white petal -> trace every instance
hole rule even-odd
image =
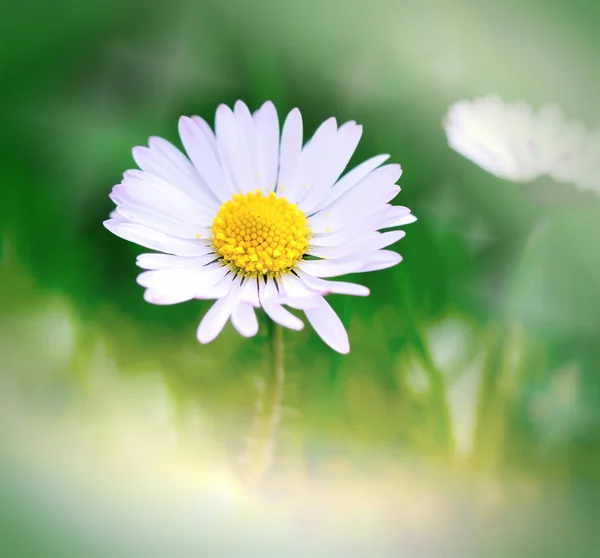
[[[244,280],[240,292],[238,296],[239,300],[251,304],[255,307],[260,307],[260,302],[258,292],[258,283],[257,279],[253,277],[249,277]]]
[[[259,292],[260,302],[266,314],[275,322],[287,328],[295,330],[301,330],[304,326],[303,322],[283,307],[279,301],[280,296],[273,281],[269,280],[266,284],[263,280],[259,280]]]
[[[134,159],[141,169],[162,179],[171,184],[175,188],[201,203],[211,205],[216,210],[217,204],[211,194],[205,190],[203,182],[193,165],[178,149],[165,139],[152,136],[149,140],[149,148],[143,147],[134,147],[132,151]]]
[[[402,257],[395,252],[387,250],[379,250],[372,252],[368,252],[358,253],[334,259],[328,259],[308,261],[301,261],[296,264],[298,269],[310,275],[323,278],[339,276],[351,273],[356,273],[379,270],[395,265],[401,261]]]
[[[310,246],[307,253],[322,258],[340,258],[351,254],[365,252],[370,252],[384,248],[396,242],[405,236],[405,231],[392,231],[383,233],[375,232],[364,233],[347,242],[329,246]]]
[[[140,267],[147,270],[152,270],[178,268],[199,267],[205,265],[215,259],[214,251],[213,247],[206,245],[206,254],[196,257],[184,257],[162,254],[147,253],[138,255],[135,263]]]
[[[349,122],[341,126],[336,136],[323,154],[310,180],[310,187],[306,196],[299,201],[298,206],[306,213],[310,213],[322,205],[323,200],[330,195],[332,187],[346,167],[356,148],[362,134],[362,127],[353,122]]]
[[[337,129],[337,124],[334,117],[328,119],[320,125],[311,139],[305,146],[301,154],[299,167],[287,189],[285,195],[288,200],[295,203],[304,198],[315,184],[316,180],[327,164],[327,156],[329,148],[335,140]]]
[[[277,323],[287,328],[298,331],[304,328],[304,323],[277,302],[273,300],[268,300],[262,303],[262,306],[267,316]]]
[[[277,192],[287,197],[289,188],[291,187],[293,178],[298,169],[302,149],[303,135],[303,127],[301,113],[296,107],[288,115],[284,123],[281,136],[279,170],[277,184]]]
[[[355,243],[354,247],[357,252],[371,252],[385,248],[397,242],[406,235],[405,231],[401,230],[391,231],[383,233],[376,232],[373,237],[362,239]]]
[[[248,338],[254,336],[258,332],[259,326],[254,310],[253,306],[244,302],[238,302],[233,311],[231,317],[232,324],[241,335]]]
[[[226,273],[218,282],[211,286],[207,285],[198,290],[195,296],[196,299],[205,300],[219,299],[225,297],[229,292],[233,283],[231,273],[226,272]]]
[[[209,266],[205,268],[201,267],[187,268],[170,268],[144,271],[137,276],[137,283],[144,287],[165,290],[183,288],[189,285],[192,289],[193,295],[202,290],[203,286],[212,286],[219,282],[228,270],[219,265],[217,267]]]
[[[403,206],[392,206],[392,207],[385,217],[381,219],[378,229],[390,228],[407,225],[417,221],[417,218],[412,214],[409,209]]]
[[[154,289],[145,289],[143,297],[145,301],[157,305],[172,305],[188,301],[194,298],[193,294],[188,291],[180,290],[173,290],[163,293]]]
[[[191,197],[197,200],[202,204],[210,204],[215,210],[217,206],[216,200],[206,188],[200,176],[191,162],[181,151],[168,141],[162,138],[155,136],[149,137],[149,144],[150,150],[163,156],[165,161],[169,162],[168,170],[162,178],[176,187],[182,190]]]
[[[402,257],[398,253],[388,250],[379,250],[370,254],[363,254],[362,256],[365,260],[365,265],[360,270],[360,272],[367,272],[385,269],[396,265],[402,261]]]
[[[217,110],[215,123],[217,146],[221,160],[228,168],[233,178],[233,192],[244,193],[258,189],[257,169],[255,171],[256,159],[251,159],[251,152],[256,152],[254,124],[250,115],[246,115],[247,107],[242,103],[236,103],[236,115],[225,105],[220,105]],[[247,116],[250,122],[245,118]]]
[[[109,220],[114,224],[118,224],[127,222],[127,219],[123,218],[116,210],[111,211],[109,215]]]
[[[110,195],[117,205],[126,204],[132,204],[149,208],[164,215],[169,219],[191,224],[196,224],[200,226],[210,226],[216,212],[216,205],[204,203],[189,196],[175,187],[170,183],[158,177],[142,171],[126,171],[122,182],[114,187]]]
[[[318,233],[336,231],[348,225],[349,216],[365,215],[384,207],[387,203],[397,195],[400,189],[395,183],[401,172],[399,165],[386,165],[369,174],[363,181],[337,200],[329,207],[322,209],[309,218],[311,230]]]
[[[189,292],[180,290],[176,291],[168,291],[167,293],[163,293],[155,289],[145,289],[144,292],[143,297],[146,302],[156,305],[173,305],[188,301],[194,298]]]
[[[234,279],[228,294],[224,297],[217,300],[202,319],[197,331],[197,337],[199,342],[203,344],[209,343],[217,337],[225,325],[238,302],[236,296],[239,289],[239,278]]]
[[[283,275],[280,279],[281,282],[286,295],[293,298],[301,298],[313,296],[313,292],[297,277],[291,274]]]
[[[268,193],[275,190],[279,161],[279,124],[277,112],[272,102],[268,101],[253,115],[256,129],[258,160],[259,183],[261,184],[263,192]]]
[[[371,247],[371,249],[380,249],[385,248],[397,242],[406,236],[406,232],[402,230],[397,231],[392,231],[380,233],[378,239]]]
[[[370,173],[385,162],[391,156],[384,154],[370,158],[357,166],[347,173],[335,184],[325,200],[317,210],[327,206],[356,185]]]
[[[276,283],[272,278],[268,278],[258,277],[259,296],[261,303],[267,300],[271,300],[278,299],[280,296]]]
[[[394,185],[374,191],[370,195],[366,192],[360,193],[354,189],[352,193],[356,192],[356,196],[343,200],[343,202],[334,202],[333,206],[328,210],[322,210],[309,218],[309,224],[313,233],[326,233],[339,231],[352,225],[354,219],[358,222],[367,216],[371,216],[379,210],[384,210],[387,203],[397,196],[400,191],[400,187]]]
[[[280,303],[288,306],[294,309],[305,311],[308,308],[314,308],[319,306],[319,300],[320,296],[315,290],[310,297],[297,298],[284,296],[280,299]]]
[[[234,180],[228,165],[221,160],[215,134],[211,127],[205,120],[198,116],[191,116],[192,120],[202,129],[215,157],[220,163],[227,184],[226,191],[232,193],[235,191]]]
[[[337,258],[349,255],[354,253],[369,252],[385,248],[395,243],[401,239],[406,235],[405,231],[391,231],[383,233],[375,232],[364,234],[354,238],[351,242],[347,242],[333,246],[311,246],[308,251],[308,254],[324,258]]]
[[[201,268],[172,268],[142,272],[137,278],[137,282],[148,289],[144,296],[147,301],[156,304],[173,304],[196,298],[200,293],[205,294],[211,291],[224,275],[224,271],[220,269],[205,270]]]
[[[237,153],[237,156],[243,156],[247,162],[250,172],[254,179],[251,184],[251,189],[256,189],[260,186],[259,175],[257,141],[256,125],[246,104],[238,100],[234,106],[234,115],[236,119],[238,130],[243,140],[244,146],[242,153]]]
[[[204,135],[215,157],[218,159],[218,152],[217,148],[216,139],[214,132],[208,123],[202,118],[198,116],[192,116],[191,118],[194,123],[200,128]]]
[[[347,354],[350,349],[348,337],[347,333],[341,321],[335,312],[327,302],[321,298],[319,306],[315,308],[307,308],[305,311],[307,318],[314,329],[324,342],[336,351],[343,354]]]
[[[232,193],[228,180],[222,169],[221,163],[215,154],[203,129],[192,119],[188,117],[181,117],[179,121],[179,130],[180,136],[185,148],[197,171],[206,185],[212,192],[219,202],[223,203],[231,197]]]
[[[354,255],[342,258],[329,260],[325,259],[321,260],[303,261],[296,263],[297,268],[306,273],[318,277],[333,277],[358,272],[365,263],[364,260]]]
[[[160,305],[168,305],[175,304],[190,300],[194,298],[196,291],[196,286],[195,282],[191,281],[189,276],[183,275],[178,275],[174,273],[169,273],[163,277],[160,283],[155,280],[151,281],[153,283],[158,283],[154,286],[148,287],[144,293],[144,299],[150,303]],[[138,283],[144,286],[143,284],[146,278],[142,277],[141,280],[138,276]],[[154,272],[144,272],[147,273],[156,273]]]
[[[392,206],[388,204],[385,204],[367,213],[362,214],[346,224],[346,226],[334,232],[328,232],[314,233],[310,240],[310,246],[333,246],[352,242],[362,235],[371,233],[382,227],[381,223],[385,222]]]
[[[391,227],[402,226],[414,223],[418,220],[416,216],[412,214],[410,214],[406,216],[405,217],[398,220],[391,225],[390,224]]]
[[[310,275],[299,271],[298,272],[302,280],[308,287],[317,291],[323,296],[330,293],[351,295],[356,296],[367,296],[371,293],[368,288],[362,285],[348,282],[328,281]]]
[[[352,200],[363,199],[394,186],[402,174],[402,168],[397,164],[388,164],[379,167],[368,174],[360,181],[329,205],[319,210],[319,212],[329,211],[333,208],[342,207],[346,204],[352,206]]]
[[[347,191],[344,195],[338,198],[332,207],[343,206],[347,200],[359,199],[369,194],[374,194],[382,190],[387,190],[390,186],[394,186],[402,175],[402,167],[398,164],[388,164],[379,167],[366,176],[352,188]]]
[[[210,237],[210,229],[197,225],[184,222],[162,212],[159,209],[149,208],[137,204],[126,203],[118,205],[116,212],[128,222],[144,226],[173,237],[185,239],[206,239]]]
[[[120,237],[144,247],[166,253],[182,256],[198,256],[203,254],[206,246],[200,241],[175,238],[140,225],[112,220],[108,220],[103,223],[106,228],[114,234]]]
[[[310,245],[307,252],[309,255],[327,259],[332,259],[339,258],[353,254],[378,249],[375,245],[379,239],[380,233],[374,231],[370,231],[357,235],[353,235],[352,239],[344,242],[333,245]]]

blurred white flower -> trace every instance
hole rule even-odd
[[[389,204],[401,189],[396,184],[401,174],[400,164],[383,165],[389,155],[380,155],[369,159],[341,177],[361,137],[362,127],[351,121],[339,127],[334,118],[327,119],[304,146],[302,118],[297,108],[288,113],[281,132],[275,106],[268,101],[254,114],[239,100],[233,110],[223,104],[217,109],[215,131],[199,116],[180,118],[179,132],[189,159],[166,139],[150,137],[149,147],[134,147],[133,156],[141,170],[126,171],[123,181],[110,194],[117,207],[104,224],[115,235],[161,253],[141,254],[136,263],[146,271],[138,276],[138,283],[146,288],[145,299],[153,304],[175,304],[196,298],[217,300],[201,322],[196,336],[202,344],[214,340],[229,319],[241,335],[251,337],[259,330],[254,308],[262,307],[270,318],[285,327],[300,330],[304,323],[283,306],[302,310],[317,333],[333,349],[344,354],[350,350],[347,334],[341,321],[323,296],[332,293],[366,296],[370,291],[361,285],[324,279],[341,275],[379,270],[398,264],[402,258],[397,252],[383,249],[403,238],[404,230],[378,232],[382,229],[393,229],[416,221],[408,208]]]
[[[496,176],[518,182],[531,181],[543,175],[547,175],[560,182],[570,182],[582,189],[600,191],[600,181],[597,174],[600,169],[600,148],[599,133],[589,134],[580,123],[566,120],[560,108],[555,105],[546,105],[536,112],[528,105],[521,101],[507,103],[494,94],[474,101],[460,101],[451,106],[443,122],[450,147]]]
[[[574,184],[582,190],[591,191],[600,196],[600,130],[595,131],[586,135],[585,141],[580,144],[576,153],[570,156],[568,153],[563,155],[562,159],[553,167],[551,174],[557,181],[570,182]]]

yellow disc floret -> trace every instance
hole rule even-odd
[[[214,247],[220,258],[236,272],[246,275],[268,274],[272,276],[279,276],[290,271],[298,260],[302,258],[308,247],[309,231],[306,217],[296,204],[291,203],[282,197],[277,197],[273,192],[265,196],[259,190],[245,194],[236,194],[221,206],[213,222],[212,229]]]

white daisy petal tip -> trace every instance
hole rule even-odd
[[[408,213],[408,214],[404,216],[397,219],[390,227],[395,227],[408,225],[418,221],[418,219],[414,214],[410,213]]]
[[[399,263],[402,257],[386,248],[404,236],[402,231],[378,232],[415,221],[409,209],[389,205],[401,188],[395,184],[403,173],[400,164],[383,165],[390,155],[378,155],[346,172],[346,167],[359,142],[364,127],[352,120],[339,126],[334,116],[324,121],[309,141],[304,142],[302,116],[296,107],[281,121],[272,102],[267,100],[253,113],[241,99],[231,108],[223,104],[216,109],[214,131],[201,116],[182,116],[177,126],[186,154],[159,136],[150,136],[147,146],[133,147],[133,156],[140,169],[126,171],[110,195],[117,208],[103,225],[116,235],[156,252],[138,255],[135,263],[144,270],[136,280],[144,289],[144,299],[153,304],[175,304],[193,299],[216,300],[198,325],[197,340],[204,345],[217,337],[229,320],[241,336],[254,337],[259,329],[255,309],[262,308],[270,319],[287,328],[301,331],[305,323],[287,308],[303,312],[315,331],[334,350],[345,355],[350,349],[348,336],[340,319],[322,296],[329,294],[368,296],[370,292],[366,286],[342,281],[327,281],[323,278],[382,269]]]
[[[243,112],[248,114],[249,115],[251,113],[247,104],[241,100],[237,100],[234,105],[234,112]]]
[[[344,344],[342,344],[336,347],[332,347],[337,352],[345,355],[350,353],[350,347],[349,340]]]
[[[262,301],[262,307],[269,318],[283,327],[297,331],[301,331],[304,327],[304,322],[281,305],[284,304],[294,307],[295,300],[286,300],[284,299],[277,302],[270,300]]]
[[[147,254],[141,254],[136,257],[136,265],[144,269],[152,269],[150,268],[146,268],[145,265],[145,256],[147,256]]]
[[[143,157],[148,148],[144,146],[134,146],[132,149],[132,154],[135,161],[136,159],[136,164],[138,158]],[[125,171],[128,172],[130,171]]]
[[[214,340],[221,332],[227,322],[230,318],[237,302],[236,297],[239,287],[239,281],[232,283],[232,287],[227,294],[217,300],[203,317],[197,329],[197,339],[202,344],[207,344]]]
[[[343,294],[364,297],[370,296],[370,289],[362,285],[347,283],[345,285],[353,285],[353,288],[349,289],[342,290],[338,287],[333,286],[327,289],[323,289],[318,293],[322,296],[325,296],[329,294]]]
[[[317,305],[309,307],[305,311],[307,318],[315,330],[327,345],[340,354],[348,354],[350,351],[350,347],[348,335],[339,317],[327,302],[322,298],[320,298]]]
[[[160,147],[167,143],[164,139],[158,136],[150,136],[148,139],[148,146],[151,150],[156,149],[160,149]]]
[[[227,105],[223,103],[217,107],[215,117],[215,123],[218,123],[219,120],[225,117],[232,116],[234,115],[234,111]],[[218,131],[217,134],[218,136]]]
[[[252,305],[245,303],[238,303],[234,309],[231,316],[232,326],[244,337],[249,338],[254,336],[258,333],[259,325]]]
[[[200,344],[208,344],[212,342],[219,334],[221,330],[213,332],[205,328],[202,331],[199,326],[197,333],[197,339]]]
[[[189,132],[195,125],[195,124],[192,118],[186,115],[182,115],[178,121],[178,128],[180,136],[183,137],[183,135]]]
[[[149,303],[156,305],[167,305],[174,304],[175,302],[171,302],[159,293],[156,292],[151,289],[146,289],[143,296],[144,300]],[[183,302],[180,300],[176,301],[179,302]]]
[[[110,214],[109,216],[110,218],[106,220],[102,223],[105,228],[114,234],[115,234],[116,226],[120,218],[120,216],[117,210],[113,210]]]
[[[259,110],[266,109],[277,112],[276,111],[276,108],[274,104],[271,100],[267,100],[261,105]]]
[[[396,177],[394,181],[393,179],[394,184],[398,181],[402,174],[402,168],[400,164],[396,163],[391,163],[385,166],[389,167],[388,168],[391,175]]]

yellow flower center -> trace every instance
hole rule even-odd
[[[310,233],[305,215],[298,207],[272,192],[267,196],[263,196],[260,190],[243,195],[236,194],[221,206],[213,222],[212,229],[214,247],[222,260],[236,272],[246,275],[268,274],[274,276],[279,276],[290,271],[306,252]]]

